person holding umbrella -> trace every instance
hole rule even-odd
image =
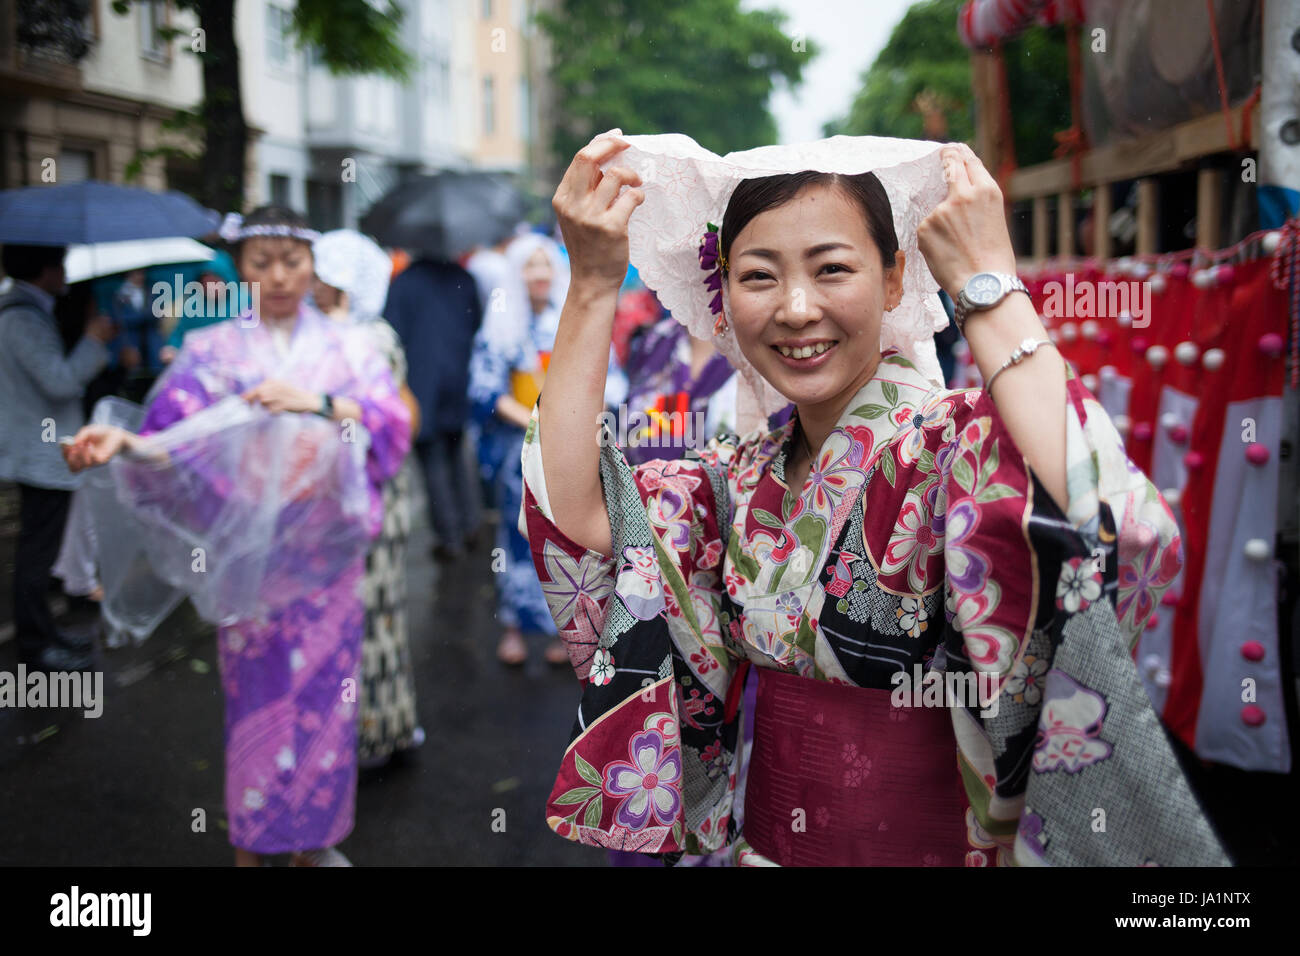
[[[57,629],[47,598],[49,576],[59,550],[73,492],[81,482],[78,476],[69,474],[60,457],[58,440],[83,425],[82,393],[110,359],[106,344],[114,335],[111,320],[100,314],[90,320],[75,347],[66,355],[53,311],[55,297],[66,292],[63,246],[5,244],[2,265],[12,284],[0,297],[0,479],[16,482],[20,493],[19,528],[13,584],[15,626],[19,660],[29,668],[50,671],[85,670],[92,664],[90,640]]]
[[[312,243],[320,236],[293,210],[267,205],[242,218],[233,213],[222,228],[244,281],[259,288],[258,311],[190,333],[152,394],[139,435],[108,425],[88,425],[63,452],[74,472],[125,455],[114,466],[118,500],[144,520],[166,507],[168,522],[148,529],[164,535],[178,522],[237,554],[231,535],[259,522],[271,528],[267,552],[253,557],[265,565],[250,611],[237,613],[216,603],[248,601],[247,588],[205,584],[221,576],[227,554],[208,554],[205,575],[191,575],[190,594],[204,597],[218,626],[222,683],[226,699],[226,806],[237,865],[256,866],[266,854],[291,853],[294,866],[351,865],[335,847],[353,828],[357,777],[357,686],[365,614],[361,594],[366,550],[382,524],[382,485],[395,474],[410,445],[410,416],[385,361],[361,330],[331,322],[304,301],[313,279]],[[252,419],[257,429],[272,425],[289,439],[258,444],[259,431],[236,428],[207,432],[189,445],[182,444],[186,426],[220,404],[242,400],[271,414]],[[293,478],[322,460],[332,463],[323,478],[301,491]],[[159,456],[158,447],[173,447],[171,456]]]

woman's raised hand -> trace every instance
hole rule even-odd
[[[949,194],[920,224],[917,232],[918,246],[932,274],[946,292],[955,297],[972,275],[983,270],[1016,274],[1016,261],[1006,222],[1003,196],[995,180],[972,150],[963,143],[946,146],[940,151]]]
[[[628,222],[633,210],[645,199],[640,176],[626,167],[613,166],[602,172],[599,166],[630,145],[615,134],[600,134],[576,154],[559,185],[552,202],[570,259],[572,284],[619,288],[625,279],[629,261]],[[631,187],[620,195],[620,188],[625,185]]]
[[[61,450],[70,470],[75,473],[87,468],[106,464],[126,445],[128,434],[122,429],[112,425],[93,424],[85,426],[70,440],[65,440]]]

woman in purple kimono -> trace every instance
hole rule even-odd
[[[350,865],[335,847],[353,828],[357,765],[357,688],[364,616],[361,587],[366,549],[382,523],[381,485],[395,474],[410,445],[409,415],[385,360],[358,331],[333,323],[302,302],[313,279],[312,229],[292,210],[264,206],[244,220],[228,216],[221,233],[232,245],[241,276],[256,292],[253,311],[192,333],[154,390],[138,435],[110,425],[87,425],[64,450],[73,470],[112,462],[118,499],[158,535],[176,537],[204,563],[188,586],[170,562],[151,555],[154,572],[188,591],[202,614],[219,622],[220,665],[226,701],[226,806],[237,865],[258,865],[263,854],[293,853],[293,865]]]

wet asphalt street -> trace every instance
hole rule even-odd
[[[360,776],[355,830],[340,847],[356,865],[605,865],[606,853],[557,838],[545,825],[543,809],[572,725],[581,690],[570,670],[551,668],[542,660],[543,636],[528,635],[533,656],[524,670],[503,668],[494,657],[497,636],[490,543],[459,564],[435,566],[429,556],[430,530],[419,518],[408,549],[409,608],[419,716],[428,739],[399,765]],[[214,631],[200,624],[186,603],[140,647],[98,652],[105,675],[103,715],[89,720],[78,711],[0,708],[0,865],[134,866],[224,866],[233,863],[223,809],[222,710]],[[0,671],[16,672],[15,643],[0,644]],[[494,810],[504,810],[504,832],[493,832]],[[206,832],[195,832],[196,810],[204,810]]]
[[[382,772],[362,772],[355,828],[341,848],[358,865],[605,866],[606,852],[561,840],[544,825],[543,808],[571,728],[581,690],[570,670],[550,668],[541,658],[545,638],[529,634],[532,658],[523,670],[503,668],[494,657],[497,636],[490,541],[459,565],[435,566],[429,555],[430,535],[419,501],[415,503],[416,524],[408,552],[409,609],[419,717],[428,737],[423,747]],[[106,697],[100,719],[86,719],[80,711],[0,708],[0,866],[229,866],[234,858],[226,837],[223,801],[222,710],[214,631],[200,623],[186,603],[142,646],[98,652]],[[1300,774],[1252,773],[1204,762],[1175,742],[1184,770],[1234,860],[1243,865],[1294,865],[1300,845]],[[12,562],[11,535],[0,534],[0,587],[8,588]],[[16,672],[16,646],[0,643],[0,672]],[[492,829],[496,810],[504,810],[505,832]],[[200,809],[207,828],[195,832]]]

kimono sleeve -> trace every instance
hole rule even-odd
[[[1152,484],[1127,458],[1115,426],[1070,371],[1066,412],[1068,501],[1062,511],[1028,466],[986,394],[967,391],[952,439],[937,452],[935,463],[946,493],[944,556],[949,636],[944,648],[948,669],[979,674],[980,700],[952,708],[961,771],[970,803],[967,822],[971,844],[1001,862],[1032,865],[1209,865],[1227,861],[1186,781],[1138,677],[1131,651],[1145,621],[1139,609],[1157,602],[1182,563],[1178,523]],[[1133,585],[1133,567],[1161,569]]]
[[[730,526],[725,467],[731,451],[715,440],[698,460],[651,461],[634,469],[612,443],[601,449],[600,469],[614,550],[612,558],[575,544],[554,523],[546,491],[540,446],[540,425],[536,405],[521,453],[525,491],[518,526],[528,539],[539,580],[584,692],[576,724],[547,806],[547,823],[561,836],[587,844],[658,854],[711,852],[728,841],[737,762],[738,710],[726,706],[737,667],[725,640],[727,614],[721,580],[724,547],[719,530]]]

